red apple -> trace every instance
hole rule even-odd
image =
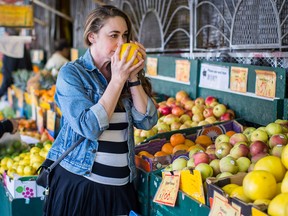
[[[216,98],[213,96],[207,96],[205,99],[205,105],[208,107],[210,107],[211,104],[216,101],[217,103],[217,98]]]
[[[205,151],[206,155],[207,153],[211,161],[212,160],[213,160],[217,158],[216,154],[215,153],[216,149],[214,148],[209,148],[208,150],[208,147]]]
[[[270,148],[272,148],[277,145],[283,145],[283,146],[287,144],[288,140],[286,136],[287,135],[281,134],[276,134],[272,135],[269,139],[269,144]]]
[[[171,108],[169,106],[165,105],[159,105],[158,110],[159,111],[161,115],[167,115],[171,113]]]
[[[175,96],[176,101],[182,102],[181,101],[182,99],[186,97],[189,97],[188,93],[186,91],[182,90],[181,90],[177,92]]]
[[[185,114],[188,114],[190,117],[191,119],[193,115],[192,110],[187,110],[186,109]]]
[[[241,141],[248,142],[248,138],[242,133],[236,133],[234,134],[230,137],[229,142],[233,145],[237,144],[236,143]]]
[[[225,113],[227,109],[225,105],[223,104],[218,104],[214,107],[213,108],[213,112],[214,116],[216,116],[218,118]]]
[[[163,122],[169,125],[170,125],[174,122],[180,122],[180,121],[179,117],[173,114],[169,114],[165,116],[163,120]]]
[[[196,105],[205,105],[205,99],[201,97],[197,97],[199,98],[196,98],[194,102],[195,102]]]
[[[172,108],[171,113],[179,117],[185,113],[184,109],[183,108],[179,106],[176,106]]]
[[[205,118],[207,118],[211,116],[214,116],[213,112],[213,108],[211,107],[207,107],[209,108],[205,108],[203,112],[204,119]]]
[[[269,149],[268,145],[264,142],[260,140],[255,140],[257,141],[254,141],[251,143],[249,149],[250,147],[250,153],[252,157],[260,153],[266,153],[270,150]]]
[[[198,152],[194,154],[193,154],[192,158],[193,156],[195,166],[196,166],[201,163],[204,163],[209,164],[210,160],[210,158],[208,154],[204,152]]]
[[[228,109],[225,111],[231,114],[231,118],[234,119],[235,119],[235,114],[234,110],[230,109]]]
[[[253,156],[252,155],[251,162],[254,164],[259,160],[264,157],[268,156],[269,154],[266,152],[261,152],[257,154]]]
[[[187,102],[193,100],[188,96],[183,98],[182,98],[180,102],[183,107],[184,107],[184,106]]]
[[[232,113],[226,112],[224,114],[220,116],[220,121],[228,121],[234,118],[233,117],[231,114]]]
[[[170,106],[176,102],[176,99],[172,97],[170,97],[166,100],[166,104],[169,106]]]
[[[235,144],[231,150],[230,149],[230,154],[233,158],[237,159],[241,157],[247,157],[249,153],[249,147],[246,145],[241,143],[239,144]]]

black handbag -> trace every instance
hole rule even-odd
[[[65,151],[57,160],[53,162],[52,160],[46,159],[41,166],[37,169],[37,173],[39,173],[36,179],[36,184],[45,188],[45,196],[49,195],[50,181],[51,176],[50,175],[53,169],[77,146],[86,138],[82,137]]]

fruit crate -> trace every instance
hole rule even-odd
[[[262,209],[264,212],[267,208],[268,207],[263,205],[257,206],[253,205],[253,203],[246,203],[237,198],[232,198],[227,194],[223,191],[222,187],[226,186],[225,185],[233,183],[233,184],[242,185],[243,180],[245,176],[248,173],[237,173],[237,174],[219,179],[217,179],[213,177],[209,178],[206,180],[207,186],[207,205],[211,207],[213,203],[214,193],[218,193],[223,196],[227,198],[229,203],[233,206],[238,206],[241,210],[241,215],[253,215],[252,210],[253,212],[255,208],[256,210],[254,211],[260,210],[262,215],[266,215],[266,213],[261,211]]]
[[[214,135],[210,133],[211,138],[213,139],[218,135],[226,132],[230,130],[232,130],[238,132],[242,132],[243,130],[243,125],[241,125],[245,122],[244,120],[239,118],[239,119],[232,120],[224,122],[219,122],[209,125],[194,127],[178,130],[176,130],[168,132],[159,133],[154,136],[148,138],[143,142],[139,145],[141,146],[143,144],[148,142],[152,140],[165,138],[168,141],[172,134],[178,133],[182,133],[187,136],[190,136],[194,134],[200,135],[209,133],[209,132],[213,131]]]
[[[149,194],[150,202],[150,215],[154,215],[158,216],[163,215],[168,216],[189,215],[193,215],[197,216],[200,215],[202,216],[209,215],[210,209],[208,206],[203,204],[188,196],[188,195],[181,191],[178,192],[177,199],[174,207],[163,205],[153,202],[153,199],[161,183],[162,179],[161,174],[162,176],[162,172],[159,170],[152,173],[151,174],[149,184],[150,182],[150,196]]]
[[[165,56],[156,56],[151,55],[151,57],[158,59],[157,72],[159,73],[155,76],[149,76],[152,84],[153,90],[159,94],[165,94],[173,97],[178,91],[183,90],[187,92],[191,98],[213,96],[219,99],[219,102],[227,105],[231,109],[235,111],[237,118],[242,118],[247,122],[255,123],[259,125],[265,125],[278,119],[287,118],[287,106],[285,106],[284,101],[287,96],[286,93],[286,73],[284,68],[279,68],[242,64],[206,61],[198,60],[190,60],[190,67],[189,82],[179,82],[176,78],[176,74],[175,70],[177,57]],[[227,86],[224,87],[224,81],[222,86],[216,88],[216,86],[208,87],[201,83],[201,78],[203,78],[204,69],[204,65],[212,67],[223,67],[226,71],[225,76]],[[265,97],[256,95],[256,91],[257,71],[263,71],[269,75],[273,75],[275,79],[275,97]],[[247,69],[247,75],[246,92],[232,91],[230,87],[230,82],[232,67],[235,67]],[[222,84],[222,77],[215,77],[220,80],[218,82]]]
[[[11,195],[3,184],[4,183],[0,182],[0,215],[11,216],[21,216],[25,215],[34,216],[38,216],[43,214],[43,210],[44,200],[38,197],[36,198],[25,199],[23,198],[17,199],[13,199]]]

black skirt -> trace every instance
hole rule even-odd
[[[44,216],[95,216],[97,215],[102,216],[129,215],[129,211],[139,212],[139,204],[135,188],[132,183],[122,186],[113,186],[100,184],[89,180],[82,176],[76,175],[66,170],[59,165],[54,168],[49,195],[45,201],[44,210]]]

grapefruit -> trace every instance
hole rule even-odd
[[[268,207],[268,214],[274,216],[287,216],[288,214],[288,193],[281,193],[273,198],[270,203]]]
[[[271,199],[276,195],[277,191],[277,183],[275,178],[274,175],[267,171],[263,170],[253,170],[244,177],[243,182],[243,186],[244,194],[250,199],[254,201],[258,199]]]

